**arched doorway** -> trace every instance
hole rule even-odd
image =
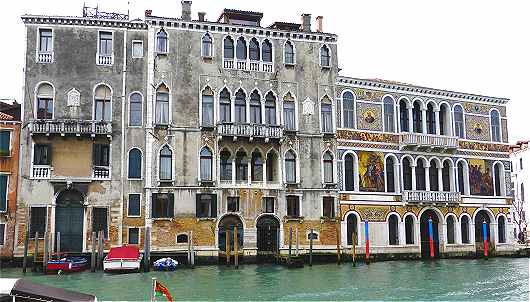
[[[238,251],[242,250],[243,244],[243,236],[244,234],[243,229],[243,225],[241,219],[236,215],[225,215],[220,221],[218,227],[218,244],[219,250],[226,252],[226,234],[229,229],[230,251],[234,251],[234,227],[237,227],[238,237]]]
[[[475,232],[475,241],[476,251],[481,255],[484,251],[484,243],[483,224],[485,221],[486,225],[486,233],[488,244],[488,249],[489,251],[493,249],[493,246],[491,238],[490,225],[491,220],[488,212],[484,210],[479,210],[476,215],[474,220]]]
[[[358,229],[358,225],[357,216],[352,213],[347,216],[347,243],[348,245],[352,245],[353,239],[352,241],[354,232],[355,234],[355,243],[358,244],[359,233]]]
[[[279,250],[279,234],[280,224],[277,218],[272,215],[264,215],[259,218],[256,225],[257,231],[257,251],[258,257],[263,258],[267,258],[273,256],[277,254]]]
[[[421,253],[423,258],[430,258],[430,251],[429,228],[429,218],[433,219],[432,220],[433,240],[434,256],[439,258],[439,229],[438,231],[439,219],[437,214],[433,209],[429,209],[422,214],[420,218],[420,224],[421,246]]]
[[[84,216],[83,197],[81,193],[75,190],[67,190],[60,192],[56,199],[55,218],[55,233],[60,232],[61,240],[61,251],[70,252],[82,252],[83,246],[83,234]]]

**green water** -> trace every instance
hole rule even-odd
[[[175,300],[365,300],[496,300],[508,300],[529,301],[529,259],[492,258],[487,260],[394,261],[373,263],[369,265],[359,264],[353,269],[351,263],[339,265],[327,264],[309,266],[299,269],[290,269],[274,265],[242,265],[238,270],[221,266],[203,266],[192,269],[181,269],[174,272],[156,272],[112,275],[99,272],[95,273],[86,272],[67,275],[46,276],[38,274],[27,274],[26,278],[36,282],[97,295],[99,300],[148,300],[151,277],[156,277],[168,287]],[[0,269],[1,277],[21,277],[21,269]],[[157,301],[166,301],[160,295]]]

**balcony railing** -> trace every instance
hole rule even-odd
[[[258,61],[247,59],[243,60],[235,59],[237,60],[232,59],[228,59],[224,58],[223,61],[223,68],[228,69],[233,69],[251,71],[260,71],[265,72],[272,73],[274,69],[272,62],[268,62]]]
[[[105,135],[110,136],[112,133],[112,127],[111,122],[105,121],[83,120],[34,120],[29,122],[29,129],[31,134],[59,134],[63,135],[70,134],[74,134],[78,136],[83,135],[89,135],[93,136],[98,135]]]
[[[38,52],[37,57],[37,62],[40,63],[52,63],[53,61],[54,53],[52,52]]]
[[[51,176],[51,170],[52,170],[51,166],[47,165],[34,165],[32,169],[32,178],[37,179],[49,179]]]
[[[400,147],[410,147],[418,149],[438,149],[449,150],[458,148],[458,137],[439,135],[416,133],[400,133]]]
[[[106,54],[98,54],[100,53],[96,54],[96,61],[97,65],[113,65],[113,56],[111,53],[110,55]]]
[[[252,138],[256,137],[265,138],[281,138],[283,134],[282,127],[278,125],[251,124],[234,124],[222,123],[217,125],[217,134],[223,136],[244,137],[248,137]]]
[[[93,179],[101,180],[106,179],[110,179],[110,167],[106,166],[94,166],[93,169]]]
[[[460,192],[431,191],[410,191],[406,190],[402,192],[402,201],[408,203],[422,203],[457,204],[461,202],[461,197]]]

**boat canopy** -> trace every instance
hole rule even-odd
[[[24,301],[55,301],[60,302],[64,301],[93,302],[97,302],[96,296],[72,291],[40,284],[37,284],[23,279],[19,279],[12,283],[13,279],[7,279],[8,281],[3,280],[7,280],[2,278],[0,296],[2,300],[7,296],[7,287],[12,287],[8,295],[14,297],[17,302],[20,298]]]
[[[134,246],[122,246],[120,247],[111,248],[111,249],[106,257],[106,260],[117,260],[121,259],[126,260],[138,260],[140,257],[140,253],[138,247]]]

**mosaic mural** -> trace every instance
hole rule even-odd
[[[375,133],[357,131],[347,130],[338,130],[336,135],[337,139],[348,140],[355,140],[367,142],[372,142],[393,143],[398,143],[399,136],[391,134]]]
[[[485,160],[481,159],[471,159],[468,161],[469,165],[469,172],[470,190],[472,195],[493,196],[493,181],[492,172],[489,166]]]
[[[363,89],[359,88],[356,88],[353,90],[357,98],[357,99],[364,100],[377,101],[381,101],[382,96],[383,96],[387,93],[380,91],[376,91]]]
[[[357,107],[356,113],[357,121],[357,128],[363,130],[382,131],[382,126],[381,107],[380,105],[364,103],[357,102]]]
[[[504,143],[508,143],[508,131],[507,120],[505,119],[501,119],[502,135],[502,140]]]
[[[463,149],[480,151],[501,152],[509,152],[509,146],[500,144],[490,143],[484,143],[468,141],[463,140],[459,140],[459,148]]]
[[[361,191],[378,192],[384,192],[385,188],[384,175],[384,153],[378,152],[360,151],[358,155],[359,161],[359,187]]]
[[[477,140],[488,141],[490,140],[489,121],[489,117],[484,117],[472,115],[465,115],[466,139]]]

